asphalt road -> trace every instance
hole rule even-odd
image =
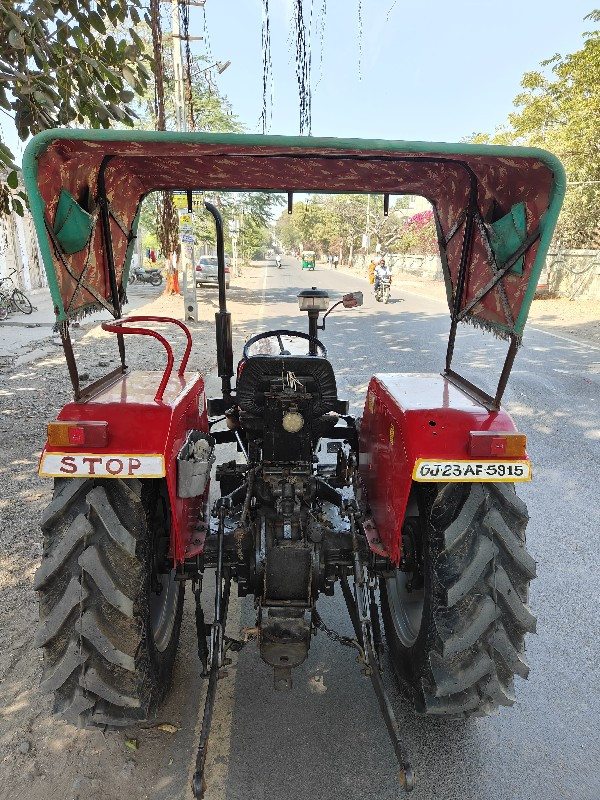
[[[528,439],[535,480],[518,488],[530,511],[528,546],[538,563],[538,578],[533,582],[530,604],[538,619],[538,634],[528,639],[529,681],[516,680],[517,704],[493,717],[460,722],[415,718],[398,692],[390,668],[385,679],[417,773],[416,800],[600,800],[600,726],[598,628],[600,421],[600,347],[537,326],[526,333],[505,397],[505,404]],[[113,797],[117,800],[188,800],[206,683],[199,675],[192,592],[186,594],[186,609],[171,691],[159,712],[159,720],[173,726],[170,732],[146,726],[124,732],[78,731],[51,720],[48,699],[37,692],[39,656],[30,644],[36,616],[30,580],[19,573],[39,557],[37,523],[30,510],[47,491],[33,473],[49,405],[63,402],[64,363],[50,341],[51,354],[40,360],[33,351],[24,355],[22,370],[6,376],[3,391],[5,432],[13,419],[24,419],[17,448],[11,432],[5,438],[4,478],[10,491],[0,507],[11,520],[2,531],[11,543],[3,568],[7,618],[0,634],[10,634],[12,645],[0,651],[10,661],[0,695],[0,743],[1,758],[0,798],[28,800]],[[272,670],[260,660],[255,643],[243,649],[219,684],[207,762],[208,800],[388,800],[404,796],[397,780],[398,768],[369,679],[362,677],[353,652],[319,633],[313,640],[308,660],[294,672],[291,692],[274,692]],[[389,305],[375,304],[368,283],[351,275],[322,268],[304,273],[296,260],[285,258],[281,271],[273,264],[254,265],[229,291],[236,361],[245,339],[262,330],[281,328],[308,330],[307,317],[298,310],[296,294],[312,284],[329,291],[333,303],[347,291],[364,290],[364,307],[332,312],[321,335],[337,375],[339,395],[350,400],[354,413],[361,413],[369,377],[375,372],[439,372],[443,365],[449,320],[446,304],[405,290],[395,279]],[[455,363],[461,371],[493,391],[506,345],[467,326],[459,334]],[[194,327],[194,366],[201,369],[214,360],[213,312],[218,308],[216,289],[198,290],[202,319]],[[84,367],[95,375],[108,343],[84,325],[76,336]],[[342,633],[352,633],[343,602],[339,596],[319,600],[319,612],[328,625]],[[255,622],[252,601],[232,598],[228,631],[232,637]],[[175,315],[180,303],[142,289],[131,296],[135,307],[153,298],[152,313]],[[134,368],[164,368],[164,353],[132,344],[129,351]],[[14,333],[38,336],[42,347],[50,328],[7,327],[4,344],[11,359],[16,356]],[[203,601],[207,612],[211,608],[210,580],[207,576]],[[218,393],[218,379],[208,376],[208,393]],[[138,750],[129,749],[124,736],[140,741]],[[6,509],[11,496],[22,519]],[[43,388],[60,393],[49,401]],[[61,379],[43,383],[61,369]],[[15,751],[24,738],[27,751]]]
[[[467,800],[596,800],[600,797],[598,598],[600,509],[599,468],[600,347],[539,330],[527,332],[503,402],[527,437],[534,466],[534,481],[518,489],[529,508],[528,547],[538,563],[538,577],[532,585],[530,606],[538,618],[538,634],[528,639],[529,681],[517,680],[517,703],[492,717],[458,722],[413,717],[389,673],[386,681],[419,778],[413,800],[440,798]],[[290,797],[299,800],[390,798],[403,796],[396,778],[398,769],[369,680],[362,677],[352,652],[318,633],[307,661],[295,671],[293,691],[281,693],[272,690],[272,671],[260,661],[255,646],[245,647],[227,679],[221,683],[211,750],[208,798],[224,797],[230,800]],[[405,291],[396,280],[389,305],[376,304],[365,280],[324,268],[304,273],[295,259],[285,258],[282,270],[268,264],[255,292],[239,298],[254,305],[254,313],[246,307],[243,325],[236,326],[237,293],[231,292],[236,348],[247,335],[270,328],[307,328],[307,318],[298,311],[296,296],[300,289],[312,286],[328,289],[333,301],[347,291],[364,290],[366,303],[360,309],[336,311],[328,317],[326,331],[321,334],[338,377],[339,396],[350,399],[355,412],[361,412],[368,380],[373,372],[439,372],[443,364],[449,317],[445,304]],[[476,377],[491,391],[499,373],[506,345],[467,326],[459,335],[455,363],[467,377]],[[322,599],[318,605],[324,621],[341,632],[351,632],[342,599]],[[232,608],[232,626],[254,624],[252,604],[246,601]]]

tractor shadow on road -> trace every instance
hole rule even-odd
[[[370,680],[362,676],[353,651],[331,642],[321,631],[313,638],[308,659],[293,671],[293,688],[287,692],[273,691],[273,670],[260,660],[256,646],[246,648],[239,656],[233,709],[226,798],[230,800],[282,797],[325,799],[333,798],[395,800],[403,794],[398,781],[399,768]],[[448,721],[415,717],[393,681],[391,666],[386,663],[386,682],[407,748],[412,756],[418,782],[414,800],[453,796],[453,788],[468,761],[475,775],[481,767],[480,738],[486,734],[477,721]],[[320,598],[319,609],[328,625],[344,635],[353,635],[343,602],[337,591],[335,598]],[[254,623],[252,604],[244,602],[243,625]],[[463,794],[465,798],[482,799],[474,782],[472,794]],[[270,768],[264,769],[265,753],[272,753]]]

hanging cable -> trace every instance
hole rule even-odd
[[[269,0],[263,0],[262,39],[263,71],[263,90],[262,111],[260,119],[262,124],[262,133],[266,134],[272,121],[272,66],[270,32],[269,5]]]
[[[296,49],[296,73],[299,95],[299,124],[300,134],[306,134],[311,135],[311,97],[310,74],[310,55],[304,18],[302,0],[294,0],[293,25],[293,33]]]
[[[192,63],[189,33],[189,5],[181,0],[178,0],[178,6],[185,45],[186,71],[186,90],[189,120],[189,130],[193,131],[196,129],[194,108],[194,104],[192,82]]]
[[[359,81],[362,81],[362,51],[363,31],[362,8],[362,0],[358,0],[358,5],[357,9],[358,13],[358,73]]]

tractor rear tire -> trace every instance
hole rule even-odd
[[[535,632],[536,621],[527,605],[529,583],[536,573],[535,561],[525,550],[525,529],[528,517],[525,505],[516,495],[512,484],[451,483],[415,486],[417,501],[403,530],[422,531],[422,588],[412,588],[410,573],[395,570],[394,575],[381,581],[382,612],[390,656],[401,687],[412,700],[417,713],[457,718],[488,715],[500,707],[514,704],[513,680],[515,673],[526,679],[529,669],[524,654],[524,640],[526,632]]]
[[[34,642],[45,650],[41,690],[54,693],[54,713],[78,727],[134,725],[151,718],[167,690],[174,661],[182,617],[184,588],[164,563],[170,532],[170,508],[164,481],[105,479],[56,479],[53,499],[41,518],[44,535],[44,557],[35,577],[34,588],[39,592],[40,622]]]

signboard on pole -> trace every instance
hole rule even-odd
[[[187,192],[173,192],[172,195],[175,207],[179,210],[179,209],[187,211],[188,207]],[[194,191],[192,194],[192,205],[195,210],[203,209],[204,204],[204,196],[202,192]]]
[[[193,226],[192,225],[192,214],[186,212],[182,213],[180,210],[179,215],[179,227],[180,231],[187,231],[185,230],[191,231]]]

